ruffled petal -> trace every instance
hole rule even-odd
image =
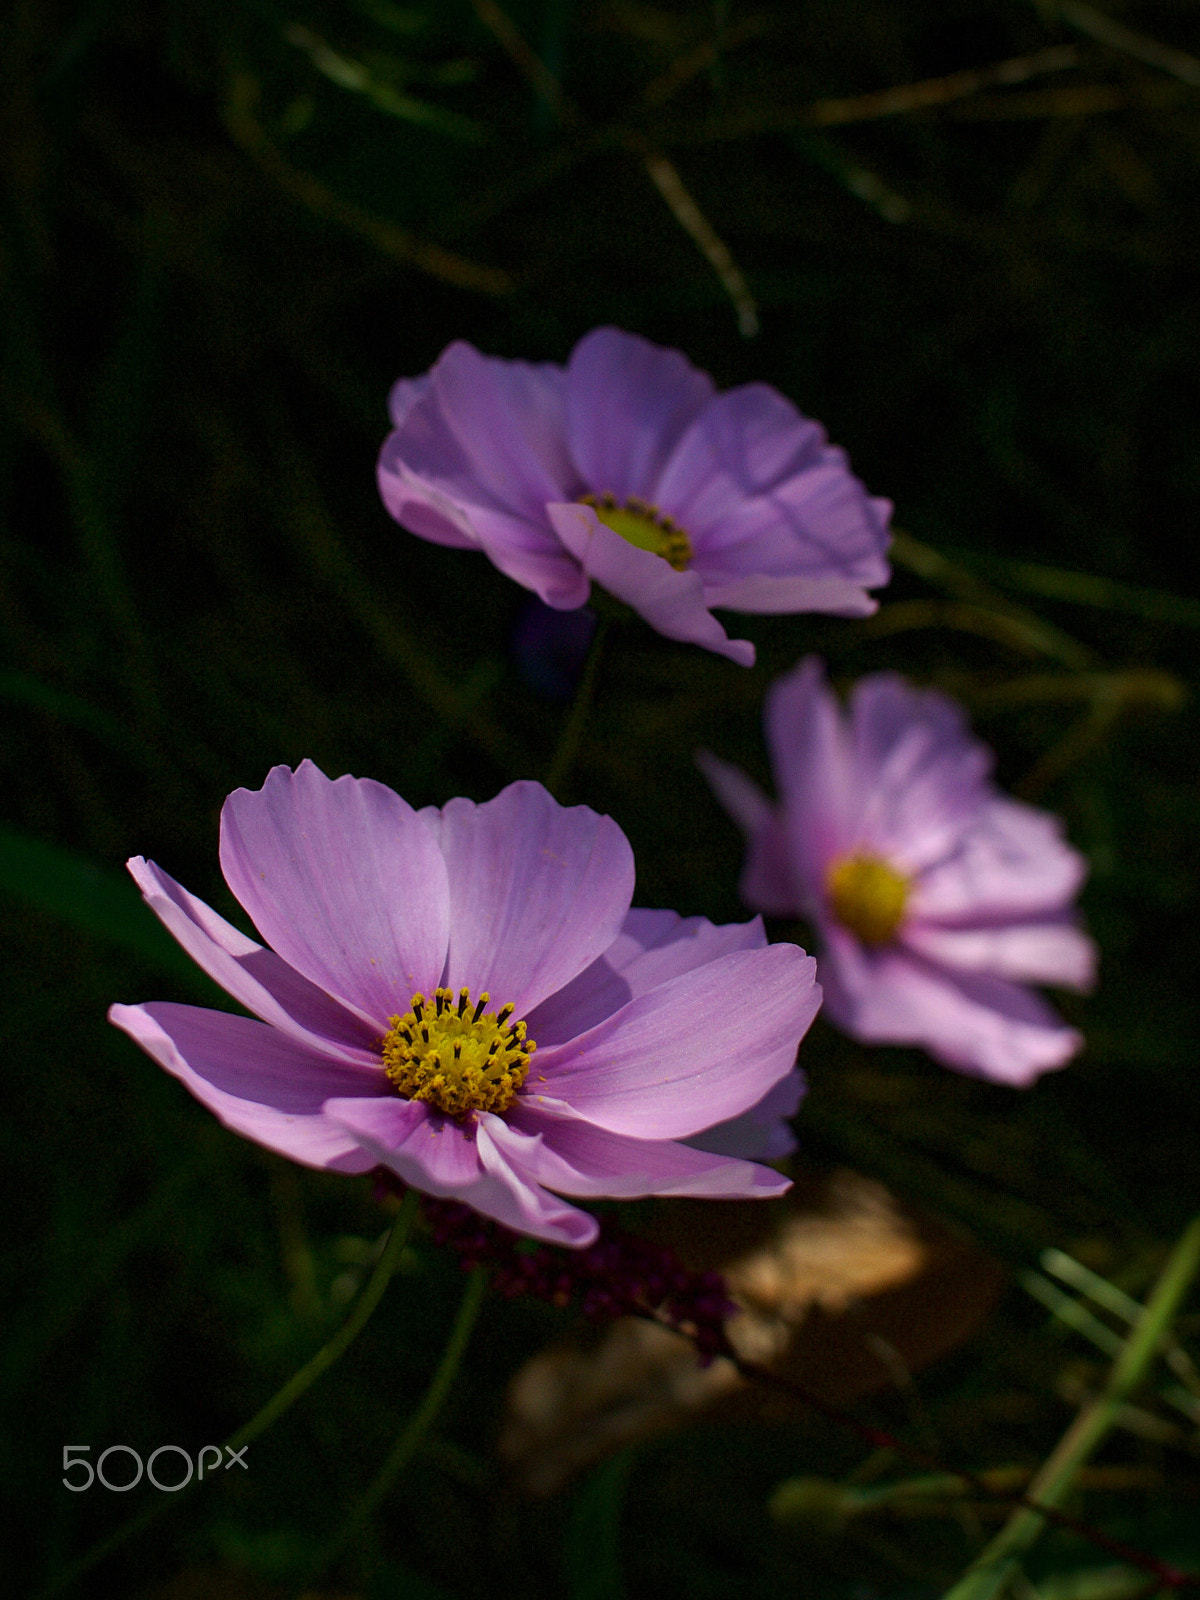
[[[445,866],[432,833],[405,801],[380,783],[344,777],[332,782],[307,760],[294,773],[282,766],[272,769],[261,791],[236,790],[226,801],[221,818],[221,863],[227,882],[268,943],[288,964],[382,1032],[391,1016],[406,1009],[414,991],[429,992],[440,981],[448,939],[449,896]]]
[[[824,602],[818,608],[860,614],[871,605],[862,591],[887,582],[888,502],[872,499],[850,470],[844,451],[828,445],[823,428],[800,414],[783,396],[765,384],[750,384],[715,397],[688,431],[665,470],[654,500],[690,534],[705,587],[721,587],[758,575],[809,579],[814,585],[811,595],[796,589],[800,610],[808,598]],[[784,610],[781,599],[765,586],[745,590],[746,610]],[[841,579],[846,587],[822,591],[822,582]],[[730,597],[725,603],[740,608],[741,602]]]
[[[725,955],[650,990],[578,1038],[538,1052],[524,1091],[535,1106],[544,1080],[546,1098],[563,1101],[578,1115],[610,1131],[647,1139],[686,1137],[735,1116],[758,1102],[794,1065],[797,1046],[821,1003],[814,962],[795,946],[781,944]]]
[[[524,1104],[510,1112],[507,1124],[497,1118],[489,1123],[489,1132],[511,1166],[531,1181],[562,1194],[583,1198],[638,1198],[652,1195],[739,1198],[771,1198],[786,1191],[791,1181],[768,1168],[672,1142],[637,1139],[609,1132],[587,1122],[554,1117]]]
[[[736,1117],[706,1130],[686,1141],[692,1148],[755,1161],[773,1161],[783,1159],[796,1149],[797,1142],[789,1121],[796,1113],[807,1087],[805,1076],[797,1069],[773,1087],[756,1106]]]
[[[598,1234],[597,1220],[538,1188],[514,1169],[492,1139],[492,1126],[505,1127],[501,1120],[485,1114],[467,1130],[452,1120],[430,1112],[421,1104],[393,1097],[387,1102],[338,1101],[328,1104],[327,1115],[356,1139],[375,1164],[382,1165],[420,1192],[457,1200],[519,1232],[545,1241],[578,1248],[592,1243]]]
[[[468,479],[461,483],[431,481],[415,473],[398,453],[405,443],[392,433],[383,446],[377,470],[378,487],[386,509],[400,524],[418,536],[449,547],[482,550],[500,571],[558,609],[574,609],[586,603],[591,588],[578,563],[567,553],[542,514],[536,521],[488,503],[488,496]]]
[[[163,1002],[137,1006],[113,1005],[108,1019],[128,1034],[160,1065],[182,1081],[192,1094],[234,1132],[306,1166],[360,1174],[376,1164],[343,1129],[327,1118],[322,1107],[331,1096],[353,1097],[356,1103],[369,1103],[386,1081],[379,1067],[373,1072],[321,1057],[305,1049],[277,1029],[252,1019],[206,1009]]]
[[[731,951],[762,948],[768,942],[760,918],[745,924],[715,925],[702,917],[683,918],[675,912],[633,908],[626,915],[620,933],[600,958],[528,1015],[529,1033],[542,1048],[570,1040],[608,1017],[635,996]]]
[[[397,425],[381,448],[377,472],[380,493],[390,514],[416,535],[447,546],[482,548],[501,571],[561,610],[585,604],[589,585],[546,522],[544,503],[583,490],[565,453],[562,431],[562,369],[488,359],[461,342],[448,348],[430,374],[398,384],[391,393]]]
[[[612,943],[629,908],[635,879],[632,851],[617,823],[582,806],[562,808],[538,782],[513,783],[485,805],[457,798],[442,809],[439,821],[426,823],[438,838],[448,874],[451,930],[445,981],[454,990],[466,984],[474,995],[486,989],[497,1006],[511,1002],[523,1018],[541,1001],[568,983]]]
[[[593,330],[576,344],[568,363],[566,391],[567,434],[573,459],[592,493],[612,492],[620,500],[632,497],[654,500],[660,473],[683,432],[714,395],[711,379],[693,367],[679,351],[659,347],[635,335],[609,326]],[[547,499],[560,500],[568,497],[550,494]]]
[[[840,1028],[865,1042],[919,1045],[938,1061],[979,1077],[1025,1087],[1044,1071],[1064,1066],[1083,1046],[1082,1035],[1065,1024],[1037,994],[1019,984],[986,974],[952,973],[894,945],[869,952],[842,930],[830,929],[820,965],[828,1015]]]
[[[903,871],[918,872],[950,853],[988,803],[988,781],[993,759],[990,750],[971,735],[962,709],[950,698],[934,690],[917,690],[893,673],[879,673],[859,681],[852,695],[849,712],[860,796],[856,826],[858,840],[877,849]]]
[[[747,856],[739,882],[739,893],[744,903],[769,916],[794,916],[800,914],[805,897],[793,874],[784,816],[740,769],[705,750],[696,753],[696,761],[718,800],[747,835]]]
[[[924,871],[913,887],[912,915],[923,920],[972,927],[991,920],[999,922],[1052,915],[1069,907],[1087,875],[1087,860],[1067,843],[1058,817],[1002,796],[989,799],[953,854]]]
[[[907,921],[900,934],[901,943],[934,964],[962,972],[982,972],[1018,982],[1033,982],[1087,991],[1094,985],[1097,958],[1096,946],[1071,917],[1065,916],[1041,921],[970,927],[949,927],[935,923]]]
[[[245,936],[203,902],[186,891],[155,864],[136,856],[126,863],[148,906],[204,972],[260,1019],[282,1030],[298,1043],[363,1066],[377,1068],[378,1058],[371,1049],[377,1032],[290,967],[274,953]]]
[[[489,560],[506,576],[535,593],[549,606],[559,610],[573,610],[585,605],[590,595],[590,581],[577,560],[565,549],[550,526],[544,522],[535,523],[498,513],[472,509],[469,514],[473,531]]]
[[[600,521],[590,506],[571,504],[547,504],[546,513],[566,549],[574,556],[588,577],[631,606],[652,628],[667,637],[701,645],[743,666],[753,666],[755,655],[753,644],[743,640],[730,640],[721,625],[706,608],[701,579],[695,570],[676,571],[663,558],[650,551],[638,549]]]
[[[828,441],[820,424],[803,416],[779,391],[763,383],[749,383],[714,396],[681,438],[656,487],[660,508],[697,534],[719,528],[746,502],[820,465]]]

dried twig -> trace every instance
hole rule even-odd
[[[882,118],[942,105],[972,96],[995,85],[1017,84],[1043,74],[1069,70],[1078,64],[1079,52],[1073,45],[1049,47],[1032,55],[1009,59],[988,67],[967,70],[939,78],[925,80],[870,94],[840,99],[825,99],[811,104],[801,113],[805,122],[818,126],[844,125]]]
[[[503,8],[493,0],[471,0],[479,19],[498,41],[522,74],[564,125],[571,126],[583,120],[579,110],[564,92],[558,79],[529,45]]]
[[[709,262],[733,303],[740,333],[749,338],[759,332],[758,310],[747,282],[733,256],[686,187],[675,166],[661,150],[648,146],[636,135],[628,135],[624,142],[629,150],[639,156],[647,173],[677,221]],[[579,127],[583,122],[582,112],[564,92],[554,74],[544,65],[496,0],[471,0],[477,15],[506,51],[517,68],[566,127]]]
[[[1061,0],[1056,9],[1064,21],[1095,40],[1173,76],[1193,86],[1200,86],[1200,59],[1180,50],[1133,31],[1106,14],[1079,0]]]
[[[673,163],[660,150],[646,152],[643,158],[645,169],[677,221],[693,240],[712,267],[734,305],[739,331],[745,337],[755,337],[760,327],[757,307],[746,280],[728,247],[716,232],[687,189]]]
[[[365,239],[390,258],[460,288],[491,295],[502,295],[513,291],[514,281],[506,271],[477,263],[411,233],[344,200],[314,175],[293,167],[269,139],[254,115],[258,91],[255,81],[243,73],[234,77],[225,115],[226,126],[234,140],[278,187],[319,216]]]

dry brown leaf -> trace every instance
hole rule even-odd
[[[1006,1279],[1002,1268],[940,1223],[911,1211],[877,1183],[845,1169],[829,1173],[801,1173],[788,1197],[775,1204],[676,1202],[658,1206],[650,1233],[692,1267],[722,1270],[741,1311],[727,1328],[737,1354],[796,1382],[827,1402],[843,1406],[896,1383],[966,1340],[983,1322]],[[578,1472],[627,1444],[705,1415],[776,1420],[803,1408],[776,1390],[747,1383],[726,1359],[702,1368],[689,1341],[649,1321],[623,1319],[592,1341],[561,1344],[535,1355],[513,1379],[499,1449],[527,1493],[551,1495]]]

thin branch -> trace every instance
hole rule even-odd
[[[1035,76],[1068,70],[1078,65],[1079,50],[1071,45],[1049,47],[1032,55],[1008,59],[988,67],[961,71],[947,76],[925,80],[866,95],[816,101],[801,114],[810,125],[833,126],[873,120],[938,106],[969,97],[994,86],[1022,83]]]
[[[629,134],[624,141],[630,152],[638,154],[649,177],[676,219],[712,267],[734,305],[739,331],[748,338],[759,332],[758,310],[747,282],[733,256],[686,187],[675,166],[661,150],[648,146],[637,134]],[[505,50],[517,68],[555,114],[562,126],[578,128],[584,124],[583,114],[563,90],[556,76],[546,67],[496,0],[471,0],[477,15]]]
[[[1190,85],[1200,87],[1200,59],[1129,29],[1106,14],[1079,0],[1063,0],[1056,8],[1064,21],[1095,40],[1173,76]]]
[[[684,184],[674,164],[660,151],[648,151],[643,157],[645,169],[673,215],[710,264],[734,305],[739,331],[745,337],[755,337],[760,327],[757,306],[746,280],[728,247],[709,222]]]
[[[384,255],[462,289],[497,296],[511,292],[515,286],[512,277],[503,270],[479,264],[413,234],[346,201],[316,177],[292,166],[271,142],[253,114],[258,91],[256,82],[243,73],[234,78],[224,120],[231,136],[277,186],[315,214],[369,241]]]
[[[679,56],[666,71],[649,83],[642,93],[642,105],[648,109],[655,109],[669,101],[684,86],[701,73],[709,69],[732,47],[780,30],[783,25],[780,18],[762,15],[749,18],[725,30],[720,39],[707,40]]]
[[[579,110],[564,92],[558,79],[527,42],[505,11],[495,0],[471,0],[480,21],[496,38],[520,72],[545,102],[561,123],[570,126],[583,121]]]

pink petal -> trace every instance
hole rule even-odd
[[[747,858],[739,882],[739,893],[744,903],[769,916],[799,915],[803,906],[803,893],[794,879],[783,815],[739,768],[702,749],[695,754],[697,763],[720,802],[746,834],[748,842]]]
[[[393,433],[384,444],[377,469],[378,488],[387,511],[410,532],[444,546],[484,551],[499,570],[558,609],[574,609],[586,603],[591,588],[586,577],[542,518],[534,521],[487,503],[488,495],[467,477],[460,482],[421,477],[397,453],[406,443]]]
[[[814,962],[793,945],[730,953],[656,987],[573,1041],[538,1052],[524,1092],[535,1107],[543,1078],[546,1097],[563,1101],[578,1115],[610,1131],[648,1139],[684,1137],[735,1116],[760,1100],[793,1066],[798,1044],[821,1003]]]
[[[395,1098],[385,1102],[341,1101],[329,1103],[326,1114],[353,1135],[373,1161],[396,1173],[404,1182],[423,1192],[459,1201],[517,1231],[553,1243],[580,1248],[594,1241],[599,1229],[595,1219],[537,1188],[512,1168],[492,1139],[491,1125],[505,1126],[499,1119],[486,1114],[467,1127],[428,1111],[418,1103]]]
[[[568,983],[613,942],[629,907],[634,881],[633,853],[617,823],[584,807],[560,807],[540,784],[526,781],[512,784],[483,806],[457,798],[442,809],[439,825],[428,824],[439,840],[448,875],[451,931],[445,982],[454,990],[465,984],[475,994],[487,989],[497,1006],[511,1002],[523,1018],[543,999]]]
[[[427,373],[413,378],[401,378],[394,383],[388,395],[388,413],[394,427],[401,428],[412,409],[430,390],[430,378]]]
[[[414,991],[428,992],[440,981],[448,938],[449,895],[444,862],[431,832],[404,800],[380,783],[346,777],[330,781],[308,760],[295,771],[274,767],[260,791],[237,790],[226,800],[221,819],[221,861],[226,880],[268,943],[292,967],[382,1031],[391,1016],[406,1008]]]
[[[878,602],[865,593],[862,586],[852,580],[835,577],[822,578],[756,573],[728,580],[713,577],[710,563],[697,561],[704,580],[705,604],[714,609],[726,609],[749,614],[777,614],[814,613],[851,617],[869,616],[878,610]]]
[[[588,489],[597,493],[610,492],[622,500],[633,496],[654,501],[659,474],[683,431],[714,395],[711,379],[693,367],[679,351],[658,347],[635,335],[610,327],[599,328],[586,335],[574,348],[567,369],[567,432],[571,453]],[[566,495],[547,495],[546,500],[563,500]]]
[[[750,383],[714,396],[681,439],[656,486],[657,503],[683,525],[700,533],[719,526],[744,503],[821,464],[827,438],[821,425],[803,416],[781,393],[764,383]]]
[[[563,546],[549,526],[522,520],[499,513],[472,508],[468,518],[481,547],[495,566],[509,578],[535,593],[548,605],[560,610],[574,610],[587,603],[590,593],[590,579],[575,559]]]
[[[1068,916],[1036,922],[972,927],[948,927],[935,923],[907,920],[900,934],[903,945],[934,964],[962,972],[981,972],[1020,982],[1033,982],[1087,991],[1094,985],[1097,952],[1094,943]]]
[[[352,1173],[366,1172],[375,1164],[345,1132],[323,1115],[324,1102],[331,1096],[371,1097],[387,1084],[379,1067],[372,1072],[319,1057],[264,1023],[225,1013],[167,1002],[137,1006],[113,1005],[108,1019],[132,1037],[155,1061],[175,1076],[230,1130],[304,1165]]]
[[[675,571],[664,559],[652,552],[638,549],[599,521],[592,507],[575,504],[547,504],[546,513],[566,549],[577,559],[586,575],[632,607],[651,626],[666,637],[701,645],[744,666],[754,665],[754,646],[747,641],[731,641],[722,627],[705,607],[702,581],[696,570]]]
[[[634,910],[627,913],[620,933],[600,958],[528,1015],[529,1033],[542,1048],[570,1040],[605,1019],[633,998],[685,971],[689,971],[733,950],[761,948],[767,941],[760,919],[744,924],[718,926],[701,917],[684,918],[671,911]]]
[[[565,434],[565,374],[560,366],[489,358],[461,340],[447,347],[429,374],[430,388],[442,420],[456,442],[472,478],[491,492],[499,505],[537,521],[545,502],[571,498],[587,489],[569,455]]]
[[[462,509],[446,495],[404,472],[385,443],[377,467],[377,485],[385,507],[391,516],[410,532],[429,541],[453,548],[478,549],[479,541]]]
[[[887,582],[887,502],[873,500],[850,471],[844,451],[827,445],[823,428],[803,416],[778,392],[763,384],[751,384],[715,397],[681,441],[652,499],[689,532],[706,589],[726,589],[741,582],[748,587],[717,602],[738,609],[780,611],[787,609],[780,590],[747,582],[757,576],[808,580],[812,589],[793,582],[794,609],[816,609],[863,614],[873,608],[862,589]]]
[[[378,1059],[372,1048],[377,1032],[300,975],[276,955],[245,936],[199,899],[192,896],[158,867],[137,856],[126,863],[148,906],[202,969],[251,1012],[311,1049],[365,1066],[377,1067]]]
[[[1043,1071],[1063,1066],[1083,1045],[1081,1034],[1064,1024],[1041,998],[1025,987],[990,975],[951,973],[895,946],[867,952],[842,930],[831,929],[820,966],[828,1015],[845,1031],[866,1042],[919,1045],[940,1062],[994,1081],[1025,1087]]]
[[[788,1122],[797,1112],[807,1086],[804,1075],[796,1069],[774,1086],[758,1104],[739,1116],[705,1130],[687,1141],[692,1148],[755,1161],[775,1161],[790,1155],[798,1146]]]
[[[1066,842],[1059,818],[1003,796],[990,798],[952,856],[924,871],[913,888],[912,915],[923,920],[971,926],[993,919],[1000,921],[1048,916],[1067,908],[1078,892],[1087,873],[1087,861]]]
[[[955,847],[964,830],[975,822],[987,802],[992,753],[971,735],[961,708],[948,697],[933,690],[916,690],[894,674],[879,673],[859,681],[850,701],[850,720],[861,800],[855,827],[861,841],[876,848],[902,870],[916,872],[930,865]]]
[[[653,1195],[740,1198],[769,1198],[785,1192],[791,1181],[763,1166],[697,1150],[676,1142],[636,1139],[608,1132],[589,1123],[553,1117],[525,1105],[511,1111],[508,1124],[497,1118],[489,1121],[489,1132],[512,1168],[524,1174],[530,1181],[566,1195],[588,1198],[612,1197],[629,1199]]]
[[[798,888],[803,892],[805,908],[811,913],[823,893],[825,871],[830,860],[852,847],[859,796],[852,754],[836,698],[825,682],[822,662],[811,656],[790,673],[775,681],[768,691],[765,704],[766,727],[776,785],[782,799],[787,842]]]

